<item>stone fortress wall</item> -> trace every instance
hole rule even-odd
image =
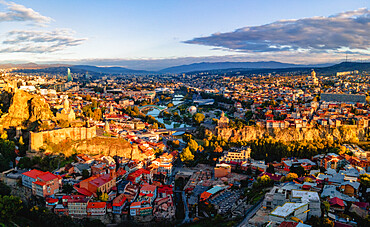
[[[47,131],[37,132],[30,132],[29,143],[29,149],[32,151],[39,151],[39,149],[45,144],[43,143],[50,142],[56,144],[57,144],[63,141],[68,138],[72,140],[81,140],[90,139],[96,137],[96,126],[92,126],[94,127],[80,127],[66,128]]]

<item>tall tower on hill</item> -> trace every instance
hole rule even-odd
[[[72,80],[72,76],[70,70],[70,68],[68,68],[67,71],[68,72],[67,75],[67,82],[73,81]]]

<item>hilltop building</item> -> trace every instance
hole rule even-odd
[[[57,119],[65,120],[70,121],[74,121],[76,117],[75,114],[75,113],[72,107],[70,107],[70,102],[69,104],[68,98],[66,98],[64,99],[63,108],[59,109],[57,113],[56,114]]]
[[[223,113],[222,111],[221,116],[218,122],[218,127],[228,127],[229,121],[230,120],[226,117],[224,111]]]

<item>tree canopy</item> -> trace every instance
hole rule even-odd
[[[204,114],[200,113],[196,113],[193,117],[194,121],[199,124],[204,121],[205,117]]]
[[[180,157],[181,161],[186,162],[192,161],[194,160],[194,156],[191,151],[189,147],[185,147],[187,148],[184,148],[180,154]]]
[[[19,197],[11,196],[0,196],[0,223],[9,223],[17,214],[22,208],[22,202]]]

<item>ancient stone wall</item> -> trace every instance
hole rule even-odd
[[[96,126],[95,126],[87,128],[85,127],[80,127],[66,128],[54,130],[38,132],[30,132],[29,147],[30,151],[38,151],[44,144],[48,142],[52,143],[57,144],[67,139],[76,140],[81,140],[90,139],[96,137]]]

